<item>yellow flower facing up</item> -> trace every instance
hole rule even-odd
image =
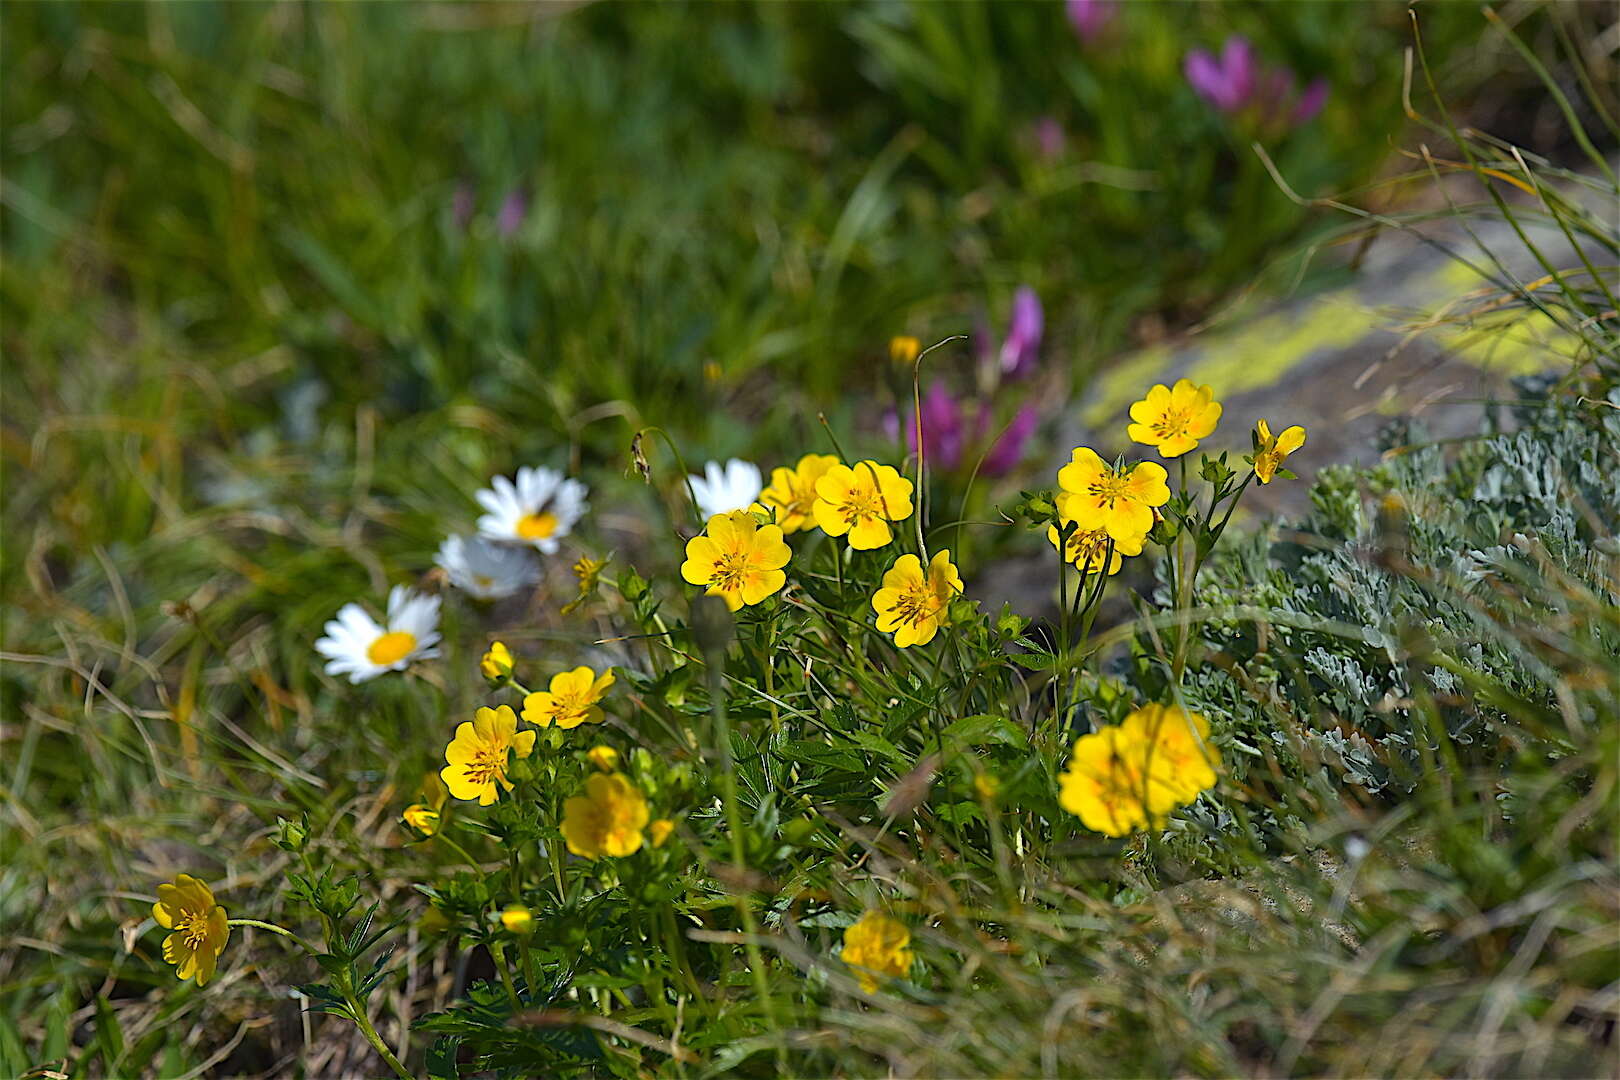
[[[565,799],[562,832],[569,852],[592,859],[627,856],[640,849],[650,816],[648,805],[643,795],[628,778],[618,773],[597,773],[587,777],[584,795]]]
[[[605,715],[599,703],[616,679],[610,669],[598,677],[588,665],[555,675],[550,681],[548,690],[532,692],[524,698],[522,719],[541,728],[555,724],[561,729],[570,730],[584,723],[603,723]]]
[[[176,966],[178,977],[182,980],[194,977],[199,987],[205,985],[214,975],[218,957],[227,943],[229,931],[225,909],[217,904],[211,891],[202,881],[185,874],[178,874],[174,882],[158,885],[158,901],[152,908],[153,916],[159,926],[171,932],[162,945],[164,961]]]
[[[785,535],[815,527],[813,510],[817,497],[816,483],[834,466],[840,464],[837,456],[821,454],[805,454],[793,468],[779,467],[773,469],[770,483],[760,495],[760,502],[773,511],[775,520]]]
[[[604,744],[600,744],[591,748],[587,753],[587,757],[593,766],[604,772],[613,772],[617,770],[620,760],[620,753],[614,748]]]
[[[647,829],[648,841],[651,847],[658,848],[662,846],[674,830],[674,823],[669,819],[661,818],[651,822]]]
[[[484,707],[477,710],[474,721],[461,723],[445,752],[447,766],[439,772],[451,796],[459,800],[475,800],[485,807],[497,799],[501,788],[512,790],[507,775],[510,753],[514,750],[520,758],[530,756],[537,736],[533,731],[516,732],[517,718],[510,706],[503,705],[495,709]]]
[[[1066,560],[1086,574],[1105,572],[1110,575],[1116,574],[1122,565],[1123,557],[1140,555],[1145,539],[1145,533],[1114,540],[1104,528],[1084,529],[1076,528],[1068,536],[1065,552]],[[1062,534],[1056,526],[1049,526],[1047,536],[1055,549],[1058,545]]]
[[[877,911],[866,911],[858,921],[845,929],[840,957],[859,977],[862,988],[868,993],[876,992],[885,978],[904,978],[909,972],[913,962],[909,931],[902,923]]]
[[[504,908],[500,915],[500,920],[504,929],[511,933],[519,935],[527,935],[533,932],[534,926],[534,921],[532,913],[527,907],[519,904],[511,904]]]
[[[889,523],[903,521],[913,513],[913,484],[892,467],[866,459],[852,467],[838,464],[829,468],[816,484],[817,497],[813,509],[815,524],[830,536],[847,536],[851,549],[868,550],[886,546],[894,537]]]
[[[760,602],[781,589],[787,583],[783,569],[791,557],[791,551],[783,539],[782,527],[772,524],[763,525],[748,511],[740,510],[713,516],[708,521],[705,533],[688,541],[681,571],[684,580],[691,584],[706,586],[707,595],[718,596],[731,611]]]
[[[920,340],[914,336],[904,335],[898,335],[891,338],[889,345],[889,353],[891,361],[898,365],[909,366],[913,365],[921,351]]]
[[[512,675],[515,665],[514,658],[503,642],[495,641],[481,658],[480,665],[481,674],[487,679],[500,680]]]
[[[1215,786],[1219,756],[1209,740],[1209,727],[1204,717],[1175,707],[1152,704],[1136,708],[1121,725],[1106,727],[1077,741],[1068,769],[1061,776],[1060,805],[1079,816],[1087,828],[1112,836],[1122,836],[1144,827],[1161,827],[1168,812],[1195,801],[1200,793]]]
[[[947,621],[950,601],[964,588],[957,568],[950,562],[950,553],[947,548],[933,555],[925,575],[919,557],[909,554],[901,556],[884,575],[882,586],[873,596],[872,605],[877,614],[877,627],[881,632],[894,634],[894,644],[899,648],[928,644]]]
[[[1154,526],[1154,509],[1167,503],[1170,497],[1166,469],[1153,462],[1128,464],[1116,469],[1088,447],[1073,450],[1071,462],[1058,471],[1058,480],[1061,490],[1057,498],[1057,508],[1062,519],[1077,523],[1082,531],[1102,529],[1118,543],[1147,534]]]
[[[1294,425],[1273,436],[1265,419],[1259,419],[1256,424],[1253,439],[1254,447],[1253,466],[1256,478],[1263,484],[1269,484],[1287,457],[1302,447],[1307,439],[1304,427]]]
[[[1222,414],[1222,404],[1213,400],[1213,390],[1209,385],[1198,386],[1183,377],[1172,387],[1159,384],[1152,387],[1144,399],[1136,402],[1130,408],[1131,423],[1127,430],[1127,436],[1135,442],[1157,447],[1162,457],[1169,458],[1177,457],[1194,449],[1200,440],[1212,435]]]

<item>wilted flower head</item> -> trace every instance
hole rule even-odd
[[[1230,115],[1245,114],[1262,128],[1274,130],[1303,124],[1315,116],[1326,99],[1328,88],[1325,79],[1315,79],[1297,98],[1294,91],[1296,75],[1286,67],[1262,68],[1250,41],[1239,35],[1232,35],[1226,40],[1219,58],[1202,49],[1192,50],[1185,59],[1185,75],[1193,90],[1219,110]]]

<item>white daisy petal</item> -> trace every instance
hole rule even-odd
[[[443,568],[452,584],[479,599],[497,599],[512,595],[536,583],[540,577],[539,568],[530,551],[514,545],[497,543],[482,537],[450,536],[443,542],[436,558],[436,564]]]
[[[763,488],[763,478],[760,469],[754,464],[734,458],[723,464],[712,461],[705,465],[703,476],[693,475],[689,478],[700,515],[705,520],[715,515],[748,508],[756,501]]]

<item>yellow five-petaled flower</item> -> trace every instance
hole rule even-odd
[[[817,482],[813,513],[816,525],[830,536],[847,536],[850,549],[869,550],[887,545],[894,537],[889,523],[903,521],[913,513],[913,484],[891,466],[864,459],[853,467],[840,464],[832,465]]]
[[[840,957],[859,977],[862,988],[868,993],[875,993],[885,978],[903,978],[908,974],[913,962],[909,931],[902,923],[878,911],[866,911],[858,921],[845,929]]]
[[[1213,400],[1213,390],[1209,385],[1198,386],[1183,377],[1172,387],[1159,384],[1152,387],[1144,399],[1136,402],[1130,408],[1131,423],[1127,430],[1128,437],[1136,442],[1157,447],[1162,457],[1174,458],[1193,450],[1200,440],[1212,435],[1222,414],[1222,404]]]
[[[759,496],[759,501],[774,512],[776,522],[785,535],[815,527],[813,510],[817,497],[817,484],[822,476],[840,461],[832,455],[804,454],[793,468],[779,467],[773,469],[770,483]]]
[[[480,672],[485,678],[493,680],[504,679],[513,673],[515,662],[513,656],[503,642],[494,641],[480,660]]]
[[[1208,722],[1200,715],[1176,707],[1151,704],[1135,709],[1121,725],[1108,726],[1078,739],[1066,771],[1061,775],[1060,806],[1078,816],[1087,828],[1111,836],[1124,836],[1142,827],[1161,827],[1168,812],[1195,800],[1200,792],[1214,786],[1219,758],[1209,739]]]
[[[784,541],[782,527],[773,524],[761,525],[754,515],[744,509],[714,516],[708,521],[705,533],[688,541],[681,571],[684,580],[692,584],[707,586],[705,594],[719,597],[733,611],[762,601],[782,588],[787,580],[782,569],[791,558],[791,550]]]
[[[642,831],[647,827],[650,816],[648,805],[640,790],[624,775],[597,773],[587,777],[584,795],[565,799],[562,831],[568,851],[589,858],[628,856],[640,849],[643,843]]]
[[[171,932],[162,945],[164,961],[176,966],[178,977],[182,980],[195,977],[198,987],[205,985],[214,974],[218,958],[228,940],[229,930],[225,909],[217,904],[211,890],[201,881],[184,873],[176,875],[175,882],[158,885],[158,901],[152,908],[153,916],[159,926]]]
[[[1077,523],[1081,530],[1103,529],[1118,542],[1126,542],[1150,532],[1155,523],[1154,508],[1164,505],[1170,497],[1165,468],[1153,462],[1129,464],[1116,468],[1106,462],[1093,450],[1081,446],[1073,451],[1071,462],[1058,471],[1058,480],[1061,490],[1057,498],[1057,508],[1062,519]]]
[[[459,800],[477,800],[480,805],[489,805],[497,799],[500,788],[512,790],[507,775],[510,753],[515,750],[519,758],[528,757],[532,752],[536,737],[535,731],[516,732],[517,718],[510,706],[503,705],[495,709],[484,707],[477,709],[474,721],[461,723],[445,752],[447,766],[439,772],[451,795]]]
[[[554,724],[565,731],[584,723],[602,723],[606,717],[599,703],[616,679],[610,669],[598,677],[592,668],[582,665],[572,670],[556,674],[550,681],[548,690],[532,692],[524,698],[522,719],[541,728]]]
[[[1307,439],[1305,429],[1299,425],[1289,426],[1274,437],[1265,419],[1259,419],[1256,424],[1254,435],[1254,448],[1253,467],[1256,478],[1263,484],[1269,484],[1282,464],[1288,456],[1302,447]]]
[[[947,548],[933,555],[925,575],[918,556],[910,554],[901,556],[884,575],[882,586],[873,596],[872,605],[877,614],[877,628],[882,632],[894,634],[894,644],[899,648],[927,644],[947,620],[950,601],[964,588],[957,568],[950,562],[950,553]]]

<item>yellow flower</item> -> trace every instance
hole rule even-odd
[[[1110,575],[1117,573],[1122,564],[1122,556],[1140,556],[1146,534],[1138,534],[1113,541],[1104,528],[1084,529],[1077,528],[1069,534],[1066,546],[1066,559],[1087,574],[1103,572],[1105,553],[1108,557],[1106,572]],[[1047,534],[1050,543],[1057,547],[1061,534],[1057,526],[1049,526]],[[1109,543],[1112,542],[1112,553],[1108,554]]]
[[[761,493],[760,501],[775,512],[775,520],[785,535],[814,527],[813,509],[817,497],[816,486],[821,477],[831,468],[839,463],[837,456],[821,454],[805,454],[793,468],[779,467],[772,470],[770,485]]]
[[[840,957],[855,971],[866,993],[875,993],[881,985],[880,979],[890,977],[903,978],[908,974],[913,962],[908,929],[901,923],[877,911],[866,911],[859,920],[845,929]]]
[[[566,731],[584,723],[602,723],[606,717],[598,704],[615,680],[611,669],[598,676],[589,666],[581,666],[555,675],[550,681],[548,690],[532,692],[524,698],[522,717],[525,721],[543,728],[555,724]]]
[[[510,706],[503,705],[495,709],[484,707],[477,710],[474,721],[461,723],[445,752],[447,766],[439,772],[451,796],[461,800],[477,800],[480,805],[490,805],[499,795],[497,784],[509,791],[512,786],[507,779],[509,753],[514,749],[519,757],[528,757],[532,752],[536,737],[533,731],[516,732],[517,718]]]
[[[493,680],[505,679],[511,675],[515,665],[514,658],[504,643],[495,640],[480,660],[480,670],[485,678]]]
[[[1256,478],[1263,484],[1269,484],[1282,464],[1288,456],[1302,447],[1307,439],[1304,427],[1296,425],[1287,428],[1274,437],[1266,421],[1262,419],[1257,421],[1254,436],[1254,449],[1253,466]]]
[[[1128,437],[1136,442],[1157,447],[1162,457],[1173,458],[1193,450],[1199,441],[1213,433],[1222,413],[1222,405],[1213,400],[1213,390],[1209,385],[1197,386],[1183,377],[1172,388],[1159,384],[1152,387],[1144,399],[1136,402],[1129,408],[1132,421],[1127,430]]]
[[[884,546],[893,539],[889,523],[901,521],[911,516],[913,484],[890,466],[866,459],[851,467],[840,464],[832,465],[816,484],[817,498],[813,508],[815,523],[830,536],[847,536],[851,549],[868,550]]]
[[[532,933],[534,926],[533,916],[529,908],[519,904],[510,904],[504,908],[500,915],[500,920],[505,930],[513,934],[524,935]]]
[[[584,795],[565,799],[562,829],[567,848],[571,853],[594,859],[604,856],[619,857],[631,855],[643,845],[642,832],[647,826],[650,817],[647,802],[638,789],[624,775],[596,773],[587,778]]]
[[[653,848],[661,847],[674,830],[674,823],[670,819],[661,818],[651,822],[648,828],[648,841]]]
[[[1077,815],[1086,828],[1114,837],[1124,836],[1150,823],[1144,805],[1144,783],[1140,768],[1141,756],[1133,742],[1125,737],[1118,726],[1109,726],[1078,739],[1066,771],[1060,775],[1060,806]]]
[[[1082,530],[1103,529],[1119,543],[1148,533],[1154,526],[1153,508],[1164,505],[1170,496],[1165,468],[1155,463],[1144,462],[1115,469],[1088,447],[1073,450],[1071,463],[1059,470],[1058,481],[1062,490],[1056,500],[1062,519],[1076,522]]]
[[[1112,836],[1123,836],[1141,827],[1160,827],[1168,812],[1195,801],[1201,792],[1215,786],[1218,755],[1210,743],[1207,720],[1177,707],[1152,704],[1136,708],[1121,725],[1106,727],[1077,741],[1067,770],[1061,777],[1060,805],[1079,816],[1087,828]]]
[[[918,556],[909,554],[901,556],[885,574],[882,587],[873,596],[872,605],[878,616],[877,627],[879,631],[894,634],[894,644],[900,648],[929,643],[947,620],[950,601],[963,587],[958,570],[950,561],[950,553],[947,549],[937,552],[932,558],[925,576]]]
[[[587,753],[588,760],[598,769],[604,772],[613,772],[617,770],[620,760],[620,753],[613,747],[604,744],[592,747]]]
[[[681,568],[682,576],[688,583],[707,586],[706,595],[717,596],[733,611],[762,601],[782,588],[787,580],[783,568],[791,558],[791,551],[784,541],[782,528],[776,525],[762,525],[746,509],[713,516],[709,519],[705,534],[692,538],[686,545],[686,559]]]
[[[1147,704],[1134,710],[1119,727],[1122,735],[1133,743],[1141,757],[1139,769],[1147,775],[1146,797],[1150,811],[1159,815],[1196,800],[1199,794],[1215,785],[1219,755],[1211,743],[1208,722],[1202,715],[1186,711],[1174,705]]]
[[[891,338],[889,345],[889,352],[891,360],[894,364],[909,366],[914,363],[920,352],[920,340],[913,336],[899,335]]]
[[[194,977],[198,987],[205,985],[214,974],[218,958],[228,940],[229,930],[225,909],[217,904],[211,891],[202,881],[185,874],[178,874],[174,882],[158,885],[158,901],[152,908],[153,916],[159,926],[172,932],[164,941],[162,948],[164,961],[176,966],[178,977],[183,980]]]
[[[438,831],[441,821],[441,811],[420,803],[408,806],[402,813],[402,821],[409,827],[425,837],[434,835]]]
[[[974,775],[973,782],[975,790],[981,799],[988,802],[996,800],[1000,793],[1001,785],[997,777],[989,773],[979,772]]]

